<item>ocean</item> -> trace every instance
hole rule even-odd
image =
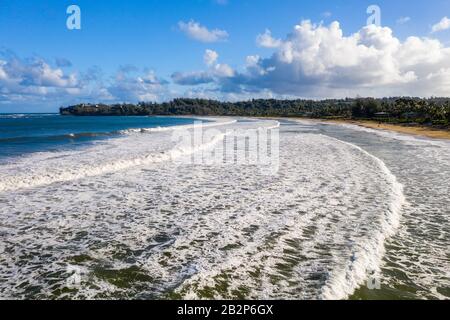
[[[178,142],[194,133],[193,118],[66,118],[55,115],[0,116],[0,144],[2,151],[0,166],[0,298],[70,299],[450,299],[450,197],[450,142],[342,125],[307,121],[207,118],[208,138],[200,143],[181,147]],[[269,172],[248,157],[262,144],[236,143],[231,149],[237,154],[231,162],[195,161],[198,154],[213,154],[216,160],[226,157],[230,132],[258,132],[269,132],[280,140],[269,149],[271,156],[277,155],[277,164]],[[244,153],[246,161],[237,161]]]
[[[21,156],[30,153],[46,151],[56,151],[64,149],[69,149],[99,140],[109,138],[120,135],[124,130],[142,128],[146,128],[165,127],[177,125],[183,125],[193,123],[194,119],[184,118],[162,117],[84,117],[62,116],[58,114],[0,114],[0,161],[10,157]]]

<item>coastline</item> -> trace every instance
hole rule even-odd
[[[171,257],[178,253],[183,259],[201,259],[202,252],[222,247],[233,259],[242,260],[255,248],[254,243],[241,241],[237,248],[234,239],[244,234],[261,240],[256,246],[263,246],[266,241],[279,241],[280,246],[262,251],[260,255],[269,255],[293,248],[296,257],[306,257],[305,263],[299,262],[299,267],[308,272],[337,271],[324,288],[321,277],[306,279],[298,276],[299,291],[293,292],[282,282],[268,288],[269,294],[281,287],[284,299],[314,297],[318,299],[377,299],[420,298],[426,294],[438,299],[442,285],[438,274],[445,268],[445,257],[436,259],[439,263],[431,277],[437,293],[417,293],[407,281],[399,288],[387,281],[381,290],[370,290],[366,284],[366,265],[382,266],[380,249],[388,259],[401,259],[410,252],[408,247],[390,248],[383,242],[397,226],[402,193],[396,179],[403,179],[411,190],[411,210],[425,210],[421,207],[423,190],[430,190],[444,178],[438,173],[445,172],[447,144],[437,143],[436,152],[420,147],[429,143],[418,139],[408,139],[408,148],[397,148],[404,143],[393,138],[392,143],[377,143],[384,140],[372,132],[357,132],[351,136],[354,144],[345,141],[349,130],[337,130],[336,125],[315,119],[306,127],[313,127],[310,134],[297,118],[286,118],[295,128],[281,132],[280,155],[284,165],[280,167],[279,183],[273,183],[273,179],[258,179],[266,173],[256,166],[235,166],[236,174],[229,174],[229,167],[220,165],[191,166],[189,162],[179,170],[181,162],[171,161],[173,156],[189,160],[194,152],[208,149],[210,144],[222,141],[222,130],[214,135],[214,140],[203,141],[202,145],[178,149],[170,134],[160,135],[131,135],[118,140],[113,145],[104,144],[63,157],[53,154],[48,158],[32,157],[4,171],[0,188],[7,197],[5,211],[18,212],[17,231],[10,236],[14,242],[23,239],[20,231],[36,221],[27,219],[29,210],[46,210],[52,214],[60,214],[62,207],[68,206],[83,213],[74,217],[64,211],[61,220],[48,223],[48,231],[34,236],[24,249],[43,245],[50,240],[73,230],[78,234],[90,228],[89,235],[83,235],[92,244],[112,243],[107,252],[133,251],[144,236],[154,241],[155,260],[150,260],[145,253],[130,261],[127,254],[107,257],[108,262],[124,265],[113,274],[107,266],[98,267],[95,250],[84,250],[83,243],[74,242],[74,251],[83,253],[83,268],[112,276],[88,278],[87,283],[98,287],[114,285],[117,277],[123,277],[124,287],[107,293],[81,288],[79,294],[95,298],[140,297],[142,282],[134,281],[136,273],[149,284],[146,290],[153,293],[156,281],[146,269],[136,269],[134,265],[146,263],[156,266],[161,280],[167,274],[176,279],[185,275],[181,263],[159,264],[160,255]],[[198,277],[192,276],[187,285],[167,286],[156,292],[170,298],[207,298],[211,295],[242,298],[249,294],[261,296],[259,282],[265,274],[252,272],[259,265],[238,266],[244,275],[251,274],[247,291],[228,292],[227,288],[205,288],[201,281],[210,277],[210,270],[221,264],[228,266],[220,254],[210,256],[211,262],[202,268],[207,271]],[[198,175],[208,177],[201,181],[208,185],[207,194],[216,204],[207,214],[215,219],[188,221],[202,237],[213,234],[209,242],[193,242],[191,246],[172,245],[171,239],[180,236],[176,231],[186,227],[184,216],[193,210],[187,205],[197,200],[200,209],[204,207],[205,188],[192,186],[192,178]],[[242,211],[249,202],[261,205],[261,209],[237,217],[239,228],[229,227],[234,238],[224,244],[221,225],[230,220],[230,213]],[[242,120],[229,129],[244,130],[272,126],[271,122],[261,121],[253,117],[233,117]],[[429,202],[443,205],[425,212],[429,223],[434,223],[434,210],[445,209],[445,194],[428,192]],[[10,277],[15,281],[20,278],[33,279],[40,275],[26,273],[26,268],[34,263],[26,257],[17,263],[18,272]],[[301,232],[306,235],[304,249],[289,244],[288,240],[297,238],[298,219],[302,219]],[[347,235],[352,238],[352,255],[347,255],[347,246],[341,251],[335,243]],[[66,262],[79,261],[72,251],[52,252],[51,257],[63,257]],[[283,266],[271,265],[266,274],[289,270],[288,276],[297,279],[298,274]],[[405,213],[409,223],[420,226],[421,216],[414,211]],[[425,248],[440,248],[431,234],[427,239],[419,238]],[[79,297],[47,290],[49,299]],[[349,257],[330,265],[326,257],[340,254]],[[30,205],[15,202],[17,193],[28,195]],[[324,245],[317,256],[308,256],[307,248]],[[311,212],[304,219],[297,214],[300,195],[304,212]],[[336,192],[342,185],[351,183],[356,187],[349,192]],[[18,295],[13,284],[3,283],[0,288]],[[98,206],[97,191],[110,199]],[[139,227],[142,223],[158,226],[157,232]],[[337,214],[316,218],[324,210],[336,210]],[[315,236],[315,226],[320,227],[327,240]],[[127,215],[119,221],[111,213],[126,211]],[[289,233],[283,239],[273,234],[273,229]],[[40,264],[46,273],[54,272],[51,264]],[[247,144],[235,144],[239,150],[247,155]],[[239,286],[243,278],[239,277],[228,282],[233,286]],[[438,233],[446,229],[445,215],[439,225]],[[98,127],[102,119],[83,119]],[[359,142],[367,143],[370,153],[358,147]],[[23,288],[32,297],[36,296],[31,286]],[[393,277],[402,279],[403,269],[399,268]],[[335,157],[322,156],[331,150],[341,156]],[[188,231],[181,239],[186,243],[192,239]],[[363,229],[376,230],[366,239]],[[381,151],[390,167],[376,156]],[[280,256],[281,262],[292,258],[289,253]],[[324,190],[318,192],[315,178],[319,180]],[[44,281],[44,290],[55,285],[49,281]],[[412,273],[411,279],[421,279],[421,273]],[[132,194],[137,196],[116,198],[117,194]],[[110,216],[99,224],[92,219]],[[123,122],[123,118],[109,118],[103,120]],[[166,203],[171,203],[171,209],[159,210]],[[262,214],[268,219],[255,224]],[[89,197],[77,197],[82,192],[89,193]],[[424,259],[434,259],[426,251]],[[6,259],[15,253],[8,249]],[[125,239],[120,244],[110,239]],[[318,267],[311,271],[310,261]],[[227,117],[213,117],[225,122]],[[292,172],[298,172],[298,177],[291,177]],[[67,280],[63,278],[58,282],[64,285]],[[386,276],[381,268],[380,279]],[[244,180],[238,178],[246,175],[250,178]],[[299,185],[299,181],[312,182]],[[432,170],[422,170],[429,165]],[[315,135],[315,127],[321,130]],[[379,216],[371,212],[385,213]],[[254,192],[265,189],[264,193]],[[286,196],[279,197],[289,190]]]
[[[379,130],[391,131],[399,133],[412,135],[419,136],[436,139],[441,139],[450,140],[450,130],[440,129],[435,129],[435,128],[417,125],[407,125],[395,124],[379,123],[375,121],[361,120],[349,120],[341,119],[337,120],[335,119],[331,120],[325,119],[298,118],[297,118],[294,119],[313,121],[320,122],[325,122],[339,124],[351,124],[356,125],[362,127]]]

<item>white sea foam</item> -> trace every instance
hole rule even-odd
[[[133,135],[100,143],[90,149],[52,154],[41,154],[1,168],[0,173],[11,177],[58,171],[58,165],[73,171],[107,163],[113,159],[127,161],[141,160],[123,170],[117,168],[81,178],[0,193],[0,232],[5,254],[0,255],[0,297],[57,298],[180,298],[207,299],[212,298],[283,299],[345,299],[367,280],[369,270],[380,272],[383,285],[397,284],[382,272],[395,261],[414,282],[432,288],[431,297],[443,297],[445,292],[430,275],[433,267],[445,272],[445,253],[438,251],[446,245],[445,221],[439,224],[435,218],[441,217],[439,202],[445,199],[449,178],[440,166],[449,162],[449,153],[433,146],[426,149],[410,148],[406,167],[397,167],[395,156],[389,163],[371,150],[315,133],[294,124],[280,126],[280,167],[277,175],[263,175],[257,165],[197,165],[182,161],[147,161],[146,155],[163,155],[173,149],[170,132]],[[259,127],[278,127],[278,122],[259,120],[229,124],[220,129],[254,130]],[[84,273],[79,287],[67,293],[67,265],[81,267]],[[425,166],[411,155],[418,152],[430,163],[432,157],[442,157],[427,171],[428,180],[415,184],[416,172]],[[406,202],[399,229],[400,209],[404,201],[402,187],[396,177],[405,172],[401,179],[410,202],[414,200],[414,194],[426,192],[433,202],[419,196],[416,210]],[[177,155],[182,159],[202,150],[181,150]],[[385,242],[396,241],[394,253],[385,252]],[[440,179],[442,187],[434,193],[427,190]],[[409,231],[419,228],[419,242]],[[417,263],[406,258],[410,254],[420,256]],[[215,147],[220,146],[223,136],[217,134]],[[398,141],[388,142],[386,147],[398,147]],[[422,256],[426,246],[434,253]],[[384,267],[383,255],[392,260]],[[420,246],[420,253],[407,251]],[[429,239],[424,236],[425,232],[434,236]],[[426,211],[425,217],[415,211]]]
[[[322,290],[322,294],[325,299],[344,299],[350,295],[368,279],[368,275],[372,272],[379,277],[380,269],[385,251],[384,247],[386,239],[393,236],[399,227],[401,215],[401,210],[406,200],[403,191],[403,185],[398,182],[396,176],[394,176],[383,161],[359,147],[353,144],[335,139],[358,150],[373,159],[377,164],[386,177],[390,185],[391,194],[387,200],[390,201],[389,210],[390,211],[380,214],[380,224],[378,228],[370,239],[364,243],[359,243],[354,249],[352,260],[337,273],[330,278],[327,284]]]
[[[260,226],[253,236],[254,239],[267,239],[271,229],[281,233],[267,249],[261,251],[264,242],[248,243],[241,247],[233,249],[233,254],[226,260],[219,259],[220,265],[204,261],[196,264],[198,272],[195,276],[191,277],[180,291],[188,298],[199,298],[198,288],[213,288],[218,284],[217,277],[223,281],[231,276],[236,280],[231,283],[227,294],[222,293],[215,296],[217,298],[231,298],[228,293],[243,287],[250,291],[250,298],[309,298],[342,299],[347,297],[367,279],[368,271],[379,268],[385,238],[393,233],[398,224],[399,212],[403,197],[400,185],[381,161],[356,146],[325,137],[305,135],[296,138],[306,150],[297,155],[311,156],[315,154],[320,157],[322,150],[337,144],[346,145],[364,157],[359,160],[374,162],[375,168],[368,170],[367,175],[374,173],[381,176],[376,177],[383,187],[385,179],[388,189],[382,188],[385,193],[379,201],[387,200],[386,209],[374,207],[375,212],[366,209],[368,216],[358,216],[358,212],[351,213],[351,202],[364,195],[357,191],[361,187],[347,186],[349,195],[339,194],[334,196],[325,190],[338,188],[348,172],[339,173],[331,164],[335,157],[323,163],[317,158],[305,158],[304,168],[295,170],[290,166],[290,171],[296,173],[296,177],[283,177],[283,183],[288,192],[279,190],[275,199],[264,191],[258,189],[258,196],[265,199],[265,204],[260,217],[265,223],[257,221],[259,214],[248,207],[235,223],[244,226]],[[363,230],[372,229],[368,235],[355,235],[354,225],[360,225]],[[347,242],[346,237],[354,237],[353,241],[343,246],[343,250],[334,251],[331,247]],[[323,282],[307,279],[315,273],[320,274],[329,279]],[[255,281],[247,273],[253,271],[262,273],[264,277]],[[330,184],[323,190],[324,194],[315,194],[323,180]],[[298,185],[295,180],[309,175],[312,179],[306,179],[308,185]],[[359,169],[353,163],[352,170],[356,172],[354,177],[346,176],[347,179],[361,178]],[[330,246],[321,258],[316,248],[323,245]],[[265,214],[277,209],[281,213],[274,220]],[[334,213],[332,207],[339,203],[343,206],[343,212],[338,214]],[[355,161],[352,155],[347,159],[339,159],[340,166],[345,167],[345,163]],[[312,237],[304,235],[309,228],[320,230]],[[335,150],[336,155],[348,156],[347,151],[340,148]],[[326,175],[324,170],[331,170],[330,175],[333,179],[321,179],[319,175]],[[329,254],[340,257],[335,261],[323,260]],[[355,180],[354,183],[370,186],[371,182]],[[300,199],[307,201],[303,206],[294,205]],[[288,266],[294,261],[299,264],[288,271]],[[309,256],[307,261],[300,263],[300,256]],[[290,139],[287,143],[294,149],[295,140]],[[300,209],[308,214],[298,216],[296,212]],[[323,196],[328,198],[320,205]],[[225,234],[234,234],[229,229]],[[219,245],[226,248],[226,242]],[[280,278],[274,284],[274,278]],[[304,249],[300,250],[295,243]],[[317,285],[322,288],[319,292]],[[190,242],[184,240],[180,243]]]
[[[171,150],[169,141],[165,149],[155,150],[151,148],[144,149],[147,141],[141,139],[140,144],[141,149],[139,149],[139,142],[129,141],[138,149],[129,154],[125,151],[123,156],[116,159],[112,153],[110,158],[105,157],[105,153],[114,142],[119,141],[122,145],[126,141],[118,139],[103,147],[96,149],[81,153],[72,152],[68,154],[74,157],[82,157],[78,163],[67,163],[59,161],[61,158],[56,155],[52,154],[52,157],[56,156],[56,161],[53,161],[49,158],[40,159],[38,166],[34,165],[36,158],[32,156],[23,161],[22,167],[27,167],[23,171],[15,164],[3,168],[4,170],[0,171],[0,192],[12,191],[24,188],[30,188],[57,182],[65,182],[78,179],[100,175],[130,168],[136,166],[173,160],[183,155],[189,155],[195,152],[207,149],[222,140],[224,135],[219,135],[203,145],[175,147]],[[200,123],[193,125],[168,127],[164,128],[142,129],[133,129],[127,130],[127,133],[146,132],[163,133],[178,130],[189,130],[197,127],[206,128],[229,125],[235,123],[237,120],[210,118],[211,123]],[[89,151],[93,161],[86,161],[87,153]],[[59,156],[65,156],[64,152]]]
[[[233,124],[237,122],[237,120],[232,120],[224,118],[195,118],[198,123],[191,125],[185,125],[165,127],[148,128],[128,129],[119,132],[123,134],[138,133],[149,133],[164,132],[173,131],[188,130],[193,129],[200,126],[203,128],[208,128]],[[209,121],[206,123],[202,122],[202,120]]]
[[[47,116],[56,116],[56,114],[0,114],[0,118],[7,119],[12,119],[29,118],[39,118]]]

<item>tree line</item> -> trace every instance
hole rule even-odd
[[[146,102],[141,102],[137,104],[80,104],[60,109],[60,113],[64,115],[91,116],[150,116],[154,115],[175,116],[187,115],[204,116],[240,116],[263,117],[302,117],[322,119],[364,119],[400,123],[404,122],[444,126],[450,126],[450,98],[431,98],[427,99],[419,98],[402,97],[400,98],[384,98],[380,99],[368,98],[357,98],[318,100],[292,100],[258,99],[236,102],[223,102],[215,100],[181,98],[162,103]]]

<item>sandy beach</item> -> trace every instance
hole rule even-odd
[[[305,120],[317,122],[326,122],[340,124],[351,124],[373,129],[393,131],[396,132],[406,134],[422,136],[435,139],[445,139],[450,140],[450,130],[441,129],[437,129],[429,127],[417,125],[409,125],[393,124],[379,123],[375,121],[351,120],[340,119],[338,120],[335,119],[331,120],[322,119],[302,118],[295,118],[301,120]]]
[[[386,130],[393,131],[405,134],[418,135],[436,139],[450,139],[450,131],[442,129],[435,129],[430,127],[420,126],[393,124],[380,123],[373,121],[366,121],[344,120],[330,120],[330,122],[337,123],[343,123],[352,124],[364,127],[373,129]]]

